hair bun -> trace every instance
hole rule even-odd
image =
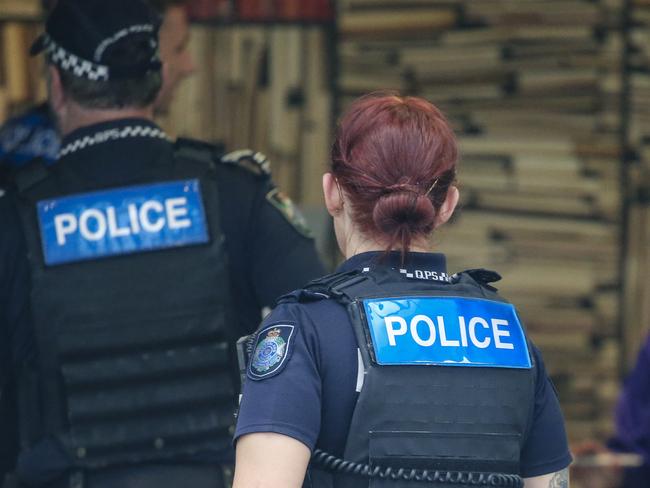
[[[398,229],[404,229],[415,235],[425,235],[431,232],[434,227],[436,212],[432,202],[428,196],[423,194],[415,185],[400,184],[391,186],[401,187],[383,195],[376,201],[373,211],[373,221],[378,231],[384,234],[392,234]]]

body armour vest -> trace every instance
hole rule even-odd
[[[32,412],[26,423],[39,426],[30,435],[32,441],[53,436],[68,453],[76,468],[97,468],[127,463],[162,462],[199,452],[221,450],[229,446],[235,398],[230,347],[230,288],[225,241],[220,226],[218,197],[212,162],[178,157],[160,162],[121,188],[98,188],[59,163],[46,177],[20,190],[20,211],[29,250],[32,276],[31,301],[40,356],[39,368],[32,385],[26,385],[25,411]],[[33,405],[41,405],[42,413],[34,412]]]
[[[305,485],[340,488],[365,487],[399,488],[431,485],[466,488],[478,486],[522,486],[519,471],[520,454],[534,411],[535,374],[527,341],[513,306],[498,296],[488,282],[499,280],[498,274],[483,269],[456,274],[450,284],[410,279],[391,269],[380,267],[369,272],[334,276],[308,286],[305,296],[313,300],[315,290],[346,306],[355,332],[364,369],[363,385],[353,414],[342,461],[316,450]]]

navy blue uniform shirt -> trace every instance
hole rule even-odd
[[[262,308],[273,306],[277,297],[324,273],[313,242],[298,231],[267,197],[274,186],[270,180],[234,164],[216,164],[215,169],[220,201],[222,231],[226,239],[233,306],[239,316],[232,333],[240,336],[253,332],[261,320]],[[88,181],[96,181],[99,188],[123,187],[136,182],[153,164],[174,156],[174,147],[155,124],[147,120],[125,119],[82,128],[64,138],[62,145],[64,155],[56,165],[65,165]],[[26,246],[11,194],[0,198],[0,335],[0,374],[11,375],[4,364],[23,363],[33,353],[34,343],[28,311],[30,293]],[[21,465],[25,471],[47,473],[60,471],[68,462],[51,442],[44,442],[29,456],[21,456]],[[148,128],[132,132],[132,136],[115,140],[94,135],[125,131],[129,127]],[[216,456],[210,456],[205,462],[214,462]]]
[[[291,337],[293,344],[289,347],[282,367],[277,373],[256,381],[250,379],[245,382],[234,441],[246,433],[271,432],[287,435],[300,441],[312,450],[316,447],[338,456],[342,456],[357,397],[358,357],[356,339],[346,309],[331,299],[305,303],[280,303],[259,329],[265,332],[272,326],[290,325],[294,327]],[[534,417],[521,458],[521,475],[531,477],[558,471],[568,466],[571,461],[562,415],[554,389],[548,377],[539,351],[534,347],[531,352],[537,365]],[[440,254],[410,253],[404,266],[399,266],[399,253],[391,253],[389,264],[415,277],[447,281],[445,257]],[[373,266],[382,253],[362,253],[344,262],[338,271],[362,270]]]

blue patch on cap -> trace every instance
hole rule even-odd
[[[295,326],[286,324],[275,324],[267,327],[258,332],[254,351],[250,359],[248,371],[248,377],[254,380],[259,380],[271,377],[281,372],[284,367],[287,363],[291,351]]]

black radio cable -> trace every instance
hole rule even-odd
[[[463,485],[510,488],[524,488],[523,479],[518,475],[514,474],[459,471],[427,470],[374,466],[346,461],[317,448],[312,455],[312,462],[327,470],[363,477],[419,482],[437,485]]]

